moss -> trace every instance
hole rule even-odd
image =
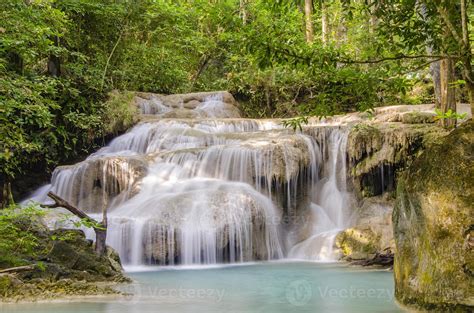
[[[474,214],[472,207],[474,200],[473,184],[474,180],[474,128],[472,121],[463,125],[439,142],[426,149],[412,164],[398,182],[396,205],[393,214],[394,233],[396,244],[396,255],[394,268],[397,298],[403,303],[410,304],[425,308],[442,308],[447,311],[462,310],[470,305],[474,305],[474,298],[472,292],[472,274],[466,269],[473,256],[473,251],[467,240],[466,231],[473,223]]]
[[[412,124],[390,123],[361,123],[356,125],[351,129],[348,140],[348,154],[352,167],[351,172],[356,192],[363,197],[378,195],[382,192],[391,191],[395,185],[396,171],[409,165],[416,156],[427,147],[433,144],[446,135],[446,131],[433,124]],[[380,175],[384,175],[385,184],[391,188],[381,188],[376,193],[373,186],[382,184],[374,179],[381,179]],[[363,191],[370,190],[369,193]]]
[[[56,299],[59,297],[82,296],[111,295],[121,293],[112,288],[113,284],[106,284],[100,286],[96,284],[83,281],[76,281],[69,279],[63,279],[55,281],[48,281],[44,280],[31,283],[18,281],[10,276],[5,277],[0,277],[0,300],[4,302],[34,301],[38,300],[38,296],[41,295],[39,299],[43,300],[50,299]],[[6,280],[8,285],[7,289],[2,289],[2,282]]]
[[[336,238],[336,246],[342,251],[344,258],[353,259],[358,259],[367,258],[369,254],[373,254],[380,250],[378,247],[380,239],[374,232],[367,228],[362,229],[356,228],[352,228],[344,231],[338,234]]]
[[[413,111],[415,112],[408,112],[404,114],[401,115],[401,122],[407,124],[427,124],[434,123],[435,121],[435,114],[431,112]]]
[[[36,264],[33,269],[15,273],[15,276],[0,274],[0,301],[34,300],[38,298],[53,298],[57,296],[72,295],[107,294],[113,292],[105,288],[97,287],[95,282],[120,282],[128,280],[122,274],[119,257],[111,250],[107,256],[100,257],[94,252],[91,241],[86,240],[84,233],[80,230],[59,230],[50,231],[41,221],[41,215],[25,215],[28,210],[23,208],[13,215],[10,225],[17,225],[16,235],[12,242],[16,245],[9,245],[8,237],[0,236],[0,244],[3,248],[2,252],[14,260],[24,260],[21,264]],[[9,268],[17,265],[10,262],[0,263],[0,268]],[[19,244],[26,241],[32,243],[25,248],[19,250]],[[23,241],[16,240],[19,236],[23,237]],[[9,232],[13,232],[12,227]]]
[[[10,277],[11,276],[5,275],[4,276],[0,276],[0,295],[6,295],[9,290],[11,289],[12,283]]]

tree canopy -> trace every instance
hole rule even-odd
[[[169,93],[224,89],[233,93],[241,103],[245,114],[250,117],[285,117],[313,115],[329,115],[393,104],[413,104],[440,101],[464,101],[473,104],[474,80],[471,51],[473,6],[465,0],[340,0],[336,1],[204,0],[2,0],[0,4],[0,151],[2,184],[7,182],[32,165],[47,169],[92,149],[105,137],[120,130],[110,127],[110,117],[131,121],[133,113],[115,96],[113,103],[107,102],[111,90],[121,90]],[[439,96],[436,64],[443,72],[452,71],[445,90],[457,89],[457,95]],[[444,106],[448,110],[452,103]]]

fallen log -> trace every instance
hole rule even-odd
[[[35,265],[27,265],[25,266],[21,266],[4,269],[0,269],[0,274],[5,274],[14,272],[18,272],[32,270],[35,268]]]
[[[388,252],[384,254],[376,253],[374,257],[370,259],[360,260],[349,263],[352,265],[369,266],[373,266],[375,265],[387,267],[393,266],[394,258],[394,254],[390,252]]]
[[[103,218],[102,222],[98,222],[94,219],[81,210],[72,205],[68,202],[52,192],[48,192],[48,197],[54,200],[55,203],[50,205],[42,204],[41,206],[45,208],[57,208],[62,207],[81,219],[87,221],[93,228],[96,235],[95,250],[97,254],[101,256],[105,255],[106,251],[107,220],[106,210],[103,211]]]

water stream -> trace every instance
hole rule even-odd
[[[104,208],[108,213],[108,244],[118,251],[125,265],[157,264],[166,265],[219,264],[280,259],[284,258],[329,261],[338,258],[333,246],[336,233],[351,224],[351,194],[346,187],[346,153],[347,131],[344,127],[329,125],[310,125],[301,133],[283,128],[280,121],[243,119],[216,94],[208,97],[195,107],[187,110],[186,115],[194,114],[197,118],[163,118],[163,114],[185,110],[183,102],[173,109],[154,98],[140,102],[142,112],[154,114],[83,161],[75,165],[58,167],[53,174],[51,184],[39,189],[31,199],[46,203],[49,189],[99,219]],[[90,229],[87,236],[94,237]]]
[[[346,148],[348,131],[343,125],[312,124],[297,132],[283,128],[279,120],[242,119],[235,108],[228,105],[217,95],[212,95],[193,107],[183,102],[171,106],[154,97],[139,100],[142,113],[147,114],[143,121],[83,161],[74,165],[58,167],[53,174],[51,183],[37,190],[30,200],[48,203],[47,192],[51,190],[100,220],[104,208],[108,214],[108,244],[118,251],[125,268],[136,282],[122,287],[129,297],[116,299],[78,299],[69,303],[25,304],[0,307],[0,311],[29,313],[104,312],[297,312],[402,312],[393,301],[393,280],[391,272],[354,269],[334,262],[339,256],[334,244],[337,233],[350,226],[354,218],[354,199],[347,182]],[[57,211],[52,211],[48,220],[51,227],[64,227],[64,220],[57,218]],[[93,238],[93,232],[86,229],[86,236]]]

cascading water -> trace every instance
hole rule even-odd
[[[289,253],[290,258],[326,261],[334,260],[337,256],[333,248],[336,235],[341,231],[349,227],[351,222],[351,208],[353,204],[352,194],[346,190],[347,185],[346,180],[346,154],[347,132],[341,131],[332,131],[326,143],[327,147],[327,158],[325,164],[323,179],[317,182],[312,190],[312,202],[310,205],[310,212],[311,228],[309,238],[299,243],[292,247]]]
[[[318,260],[335,260],[335,255],[332,250],[335,234],[350,225],[351,195],[346,189],[346,150],[347,132],[338,127],[316,125],[307,127],[303,133],[295,133],[283,128],[279,121],[242,119],[236,115],[238,111],[225,93],[209,94],[201,99],[191,96],[167,98],[148,94],[137,101],[143,114],[155,114],[76,165],[56,168],[50,185],[40,188],[31,199],[41,202],[47,202],[46,193],[51,190],[93,216],[106,207],[108,212],[108,244],[117,250],[125,264],[208,264],[276,259],[285,257]]]

